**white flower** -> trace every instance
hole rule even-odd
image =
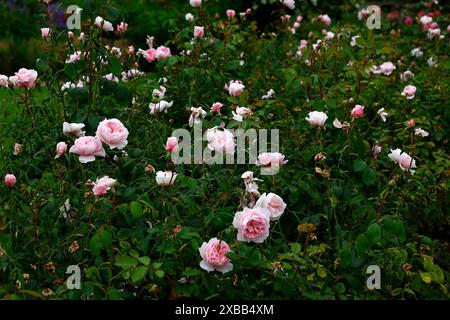
[[[325,112],[313,111],[311,112],[309,112],[308,117],[305,118],[310,124],[319,127],[324,127],[326,121],[328,117]]]
[[[185,20],[190,22],[194,20],[194,17],[192,13],[187,13],[185,16]]]
[[[385,108],[382,108],[377,111],[377,112],[380,116],[381,117],[383,122],[386,122],[388,115],[387,111],[386,113],[384,109]]]
[[[423,53],[420,48],[416,48],[411,51],[411,55],[414,57],[419,58],[423,56]]]
[[[167,113],[167,110],[173,105],[173,101],[170,102],[170,103],[164,100],[159,101],[161,102],[155,103],[150,103],[149,105],[150,113],[153,114],[163,112]]]
[[[97,16],[95,20],[95,24],[96,26],[101,28],[105,31],[109,32],[113,32],[114,30],[114,28],[111,22],[104,20],[102,17],[98,16]]]
[[[190,109],[191,113],[189,120],[189,126],[193,128],[194,124],[200,124],[203,118],[206,117],[207,113],[207,112],[200,107],[196,108],[195,107],[191,107]]]
[[[427,61],[427,62],[429,66],[429,67],[434,68],[432,67],[437,67],[437,60],[434,60],[433,57],[430,57]]]
[[[236,112],[232,111],[233,117],[232,117],[235,121],[242,122],[244,117],[250,116],[252,112],[251,109],[244,107],[237,107],[236,110]]]
[[[333,122],[333,126],[336,128],[341,129],[346,129],[350,127],[349,123],[347,122],[341,123],[336,117]]]
[[[105,74],[104,78],[110,81],[116,82],[117,83],[119,82],[119,78],[114,75],[115,74],[110,73],[106,75]]]
[[[408,154],[404,152],[397,148],[398,149],[392,150],[391,148],[391,153],[388,154],[388,157],[393,161],[398,164],[403,171],[410,171],[411,175],[415,174],[415,170],[411,170],[416,167],[417,169],[415,160]]]
[[[295,9],[295,0],[281,0],[279,1],[283,3],[283,5],[284,5],[288,8],[292,10]]]
[[[167,187],[173,185],[174,182],[177,176],[177,174],[173,172],[169,171],[158,171],[156,174],[156,181],[158,185],[161,185]]]
[[[362,46],[358,45],[356,40],[361,37],[359,36],[359,34],[358,36],[353,36],[351,39],[350,43],[351,47],[357,46],[360,47]]]
[[[70,123],[64,122],[63,125],[63,133],[65,136],[74,137],[82,137],[85,135],[85,131],[81,130],[86,126],[82,123]]]
[[[422,137],[426,137],[430,134],[428,132],[420,128],[416,128],[418,129],[415,129],[415,135]]]
[[[152,97],[155,99],[163,99],[165,97],[166,89],[164,86],[160,86],[159,89],[157,88],[154,89],[152,93]]]

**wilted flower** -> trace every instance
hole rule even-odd
[[[244,107],[237,107],[236,110],[236,112],[232,111],[232,117],[235,121],[242,122],[244,117],[250,116],[252,112],[251,109]]]
[[[430,134],[428,132],[420,128],[416,128],[418,129],[415,129],[415,135],[422,137],[426,137]]]
[[[380,116],[381,117],[383,122],[386,122],[388,115],[388,113],[384,110],[386,109],[382,108],[377,111],[377,112]]]
[[[18,143],[16,143],[14,144],[13,155],[20,155],[18,154],[22,153],[23,149],[23,145]]]
[[[107,177],[109,176],[105,176],[100,179],[97,178],[97,179],[93,187],[92,191],[96,196],[100,196],[106,194],[111,188],[113,192],[114,191],[114,187],[117,183],[117,180]]]
[[[68,250],[70,253],[74,253],[75,252],[79,249],[79,245],[77,241],[73,241],[69,247]]]
[[[402,91],[401,95],[406,97],[408,99],[413,99],[415,97],[416,87],[412,85],[408,85],[403,89],[403,93]]]
[[[246,188],[246,192],[247,192],[257,197],[260,196],[258,189],[259,188],[256,182],[257,181],[262,181],[259,179],[254,177],[254,175],[252,171],[245,171],[241,176],[241,177],[244,181],[244,184]]]
[[[347,122],[341,123],[336,117],[333,122],[333,126],[336,128],[341,129],[348,129],[350,126],[351,125]]]
[[[42,38],[46,39],[47,38],[49,37],[51,33],[51,29],[49,28],[41,28],[41,34]]]
[[[150,114],[153,114],[163,112],[167,113],[167,110],[173,105],[173,101],[170,102],[170,103],[164,100],[159,101],[161,102],[155,103],[151,103],[149,104]]]
[[[415,160],[408,154],[404,152],[397,148],[398,149],[392,150],[391,148],[391,153],[388,154],[388,157],[393,161],[398,164],[399,164],[400,168],[405,171],[410,171],[411,175],[412,174],[416,173],[414,172],[416,171],[411,169],[417,168]]]
[[[274,94],[275,96],[275,91],[272,89],[270,89],[265,96],[264,94],[261,99],[269,99],[273,98]]]
[[[81,137],[85,135],[85,131],[81,130],[86,126],[82,123],[70,123],[64,122],[63,125],[63,134],[66,136],[74,138],[75,137]]]
[[[273,193],[269,193],[267,194],[265,193],[261,195],[261,196],[257,201],[254,207],[255,208],[259,207],[262,208],[269,210],[270,214],[270,220],[278,220],[284,212],[285,209],[287,205],[286,204],[281,197]]]
[[[420,48],[415,48],[411,51],[411,55],[414,57],[419,58],[423,56],[423,53]]]
[[[212,106],[211,105],[210,112],[215,112],[220,113],[221,111],[222,106],[223,108],[223,104],[219,102],[215,102]]]

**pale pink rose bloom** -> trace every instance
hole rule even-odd
[[[420,22],[422,25],[426,25],[431,23],[433,19],[433,18],[426,15],[425,15],[420,18]]]
[[[245,88],[241,81],[233,81],[233,79],[227,87],[227,89],[231,97],[239,96],[242,93]]]
[[[42,38],[48,38],[50,36],[51,30],[50,28],[41,28],[41,34]]]
[[[221,111],[222,106],[224,105],[219,102],[215,102],[210,109],[210,112],[215,112],[220,113]]]
[[[105,31],[109,32],[113,32],[114,30],[114,28],[111,22],[104,20],[102,17],[98,16],[97,16],[94,23],[97,27],[101,28]]]
[[[416,87],[411,85],[407,85],[404,89],[401,95],[406,97],[408,99],[413,99],[415,97]]]
[[[233,133],[226,129],[220,130],[216,127],[209,129],[205,132],[208,143],[208,148],[213,151],[230,154],[234,154],[235,150],[235,142]]]
[[[306,47],[307,47],[308,41],[304,39],[300,41],[300,47],[299,45],[298,50],[300,50]]]
[[[233,222],[233,226],[238,230],[237,239],[239,241],[261,243],[267,238],[269,234],[270,222],[270,214],[269,210],[262,208],[252,208],[254,209],[244,208],[243,211],[236,212]]]
[[[263,167],[274,165],[280,165],[285,164],[289,161],[284,159],[286,157],[282,154],[278,152],[265,152],[258,155],[258,160],[256,161],[256,165],[261,166],[265,166]]]
[[[415,170],[411,170],[416,167],[417,169],[415,160],[406,153],[397,148],[398,149],[392,150],[391,148],[391,153],[388,154],[388,157],[393,161],[398,164],[399,164],[400,168],[405,171],[410,171],[411,175],[415,173]]]
[[[133,45],[129,45],[131,46],[128,46],[128,52],[131,56],[132,55],[135,53],[135,47]]]
[[[372,149],[372,153],[373,157],[377,158],[378,156],[382,151],[382,147],[378,145],[375,145]]]
[[[35,85],[36,80],[38,76],[38,74],[35,70],[31,69],[29,70],[24,68],[20,68],[18,72],[15,73],[15,76],[10,77],[9,79],[13,84],[15,86],[20,87],[33,88]]]
[[[84,32],[81,32],[78,38],[79,41],[83,41],[84,40],[84,36],[85,36]]]
[[[55,159],[61,157],[59,156],[63,156],[66,153],[68,145],[64,142],[59,142],[56,147],[56,154]]]
[[[69,152],[74,153],[79,155],[79,161],[82,163],[86,163],[90,162],[95,161],[95,156],[105,157],[106,153],[102,145],[101,141],[94,137],[90,136],[81,137],[76,139],[74,145],[70,148]]]
[[[0,87],[6,87],[6,89],[9,85],[8,77],[5,75],[0,75]]]
[[[150,63],[156,60],[156,49],[152,48],[149,49],[143,52],[143,55],[146,60]]]
[[[96,133],[96,138],[105,143],[112,149],[116,148],[120,150],[124,148],[128,144],[127,138],[129,134],[127,129],[122,122],[117,119],[106,119],[99,123]]]
[[[233,269],[233,265],[230,262],[230,260],[225,254],[232,251],[229,246],[225,241],[218,240],[217,238],[211,238],[208,243],[204,242],[203,243],[199,250],[202,260],[200,263],[200,267],[205,270],[209,272],[216,270],[223,273],[229,272]]]
[[[199,26],[195,26],[194,29],[194,37],[197,38],[202,38],[204,35],[204,28]]]
[[[281,197],[273,193],[272,193],[267,194],[265,193],[261,195],[261,196],[258,200],[255,205],[255,209],[257,207],[263,208],[269,210],[270,214],[270,220],[275,221],[273,220],[278,220],[284,212],[285,209],[287,205],[286,204]]]
[[[128,24],[123,22],[121,22],[116,28],[118,32],[122,33],[128,30]]]
[[[151,103],[149,104],[150,114],[153,114],[163,112],[167,113],[169,108],[173,106],[174,101],[168,102],[164,100],[159,101],[161,102],[155,103]]]
[[[348,122],[341,123],[339,119],[335,118],[332,124],[333,124],[334,127],[340,129],[348,129],[350,126]]]
[[[281,0],[279,1],[283,3],[283,5],[284,5],[288,8],[292,10],[295,9],[295,0]]]
[[[178,147],[178,142],[176,137],[169,137],[167,140],[165,148],[166,151],[171,152],[175,152],[177,151],[179,146]]]
[[[232,18],[235,17],[236,13],[235,10],[229,9],[226,11],[226,14],[228,18]]]
[[[7,187],[11,187],[15,185],[16,183],[16,177],[12,174],[6,174],[4,180],[5,184]]]
[[[313,112],[309,112],[308,117],[305,118],[310,124],[319,127],[324,127],[326,121],[328,117],[326,114],[326,113],[318,111],[311,111]]]
[[[385,62],[379,66],[381,72],[386,75],[390,75],[392,72],[392,71],[396,69],[395,65],[392,62],[388,61],[389,62]]]
[[[356,105],[352,110],[351,112],[351,116],[358,118],[359,118],[364,116],[364,106],[360,105]]]
[[[331,18],[327,15],[320,15],[319,18],[320,21],[326,25],[330,25],[331,23]]]
[[[426,137],[429,136],[429,133],[426,131],[420,128],[416,128],[418,129],[415,129],[415,135],[422,137]]]
[[[185,16],[185,20],[191,22],[194,20],[194,15],[191,13],[187,13]]]
[[[171,53],[170,48],[162,46],[161,46],[156,49],[156,53],[155,56],[157,60],[159,60],[170,57],[171,55]]]
[[[72,31],[68,31],[67,34],[69,38],[73,38],[74,37],[74,33]]]
[[[169,186],[173,185],[174,182],[177,176],[177,174],[173,172],[169,171],[158,171],[156,174],[156,181],[158,185],[161,185],[165,187],[169,187]]]
[[[66,63],[73,63],[80,60],[81,56],[81,51],[77,51],[72,54],[68,56],[70,57],[66,60]]]
[[[190,0],[189,2],[192,7],[200,7],[202,3],[202,0]]]
[[[97,178],[92,190],[94,194],[94,195],[99,196],[106,194],[111,188],[114,192],[114,186],[116,185],[117,181],[118,180],[113,179],[108,176],[105,176],[100,179]]]

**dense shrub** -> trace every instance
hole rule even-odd
[[[17,182],[9,175],[0,190],[0,298],[126,299],[225,298],[298,299],[448,299],[448,251],[449,101],[448,16],[434,15],[444,37],[428,37],[417,10],[438,10],[417,5],[395,19],[383,17],[381,30],[369,30],[354,10],[351,19],[336,20],[330,13],[331,25],[311,12],[292,32],[300,6],[294,12],[277,3],[272,14],[279,16],[270,26],[273,32],[261,32],[252,13],[228,19],[224,10],[217,15],[208,9],[211,0],[198,9],[185,6],[196,17],[189,23],[183,16],[163,25],[170,34],[166,43],[155,37],[152,46],[170,48],[171,56],[152,58],[153,51],[139,44],[131,53],[126,35],[144,24],[138,17],[123,35],[104,31],[93,23],[98,15],[113,23],[115,30],[124,17],[112,3],[86,9],[83,19],[84,40],[53,29],[35,65],[38,75],[35,87],[24,88],[25,83],[10,77],[9,88],[0,88],[1,173],[15,175]],[[207,112],[201,121],[203,128],[280,129],[280,151],[287,161],[275,176],[260,175],[260,167],[253,163],[242,165],[175,164],[164,147],[174,128],[190,129],[191,107],[201,107]],[[258,184],[260,193],[276,193],[288,205],[279,219],[270,222],[269,236],[260,243],[243,241],[232,221],[244,207],[264,211],[264,206],[254,205],[258,197],[254,183]],[[129,133],[126,146],[113,143],[103,131],[104,156],[99,149],[93,162],[85,163],[74,148],[75,139],[63,134],[63,122],[85,124],[86,136],[101,136],[105,118],[121,121]],[[205,271],[212,265],[198,249],[215,237],[227,243],[232,251],[218,256],[234,264],[231,272]],[[69,290],[65,283],[67,266],[78,265],[82,272],[81,290]],[[368,290],[366,268],[371,265],[379,265],[382,271],[381,290]],[[309,123],[313,111],[324,112],[328,117],[324,125]],[[177,172],[176,178],[161,185],[159,170]],[[150,112],[149,106],[159,108],[161,100],[174,103],[166,112]],[[249,170],[262,181],[244,181],[240,176]],[[233,92],[231,80],[241,80],[246,89]],[[204,35],[194,39],[194,26],[204,26]],[[220,113],[209,111],[216,101],[223,104]],[[400,80],[408,69],[415,75],[406,81]],[[104,184],[98,182],[104,175],[116,180]],[[393,157],[397,147],[404,152],[401,159]],[[405,14],[414,18],[411,25],[403,23]],[[415,95],[404,89],[408,84],[416,87]],[[58,141],[68,144],[66,152],[61,145],[54,154]],[[420,47],[422,58],[410,53]],[[380,114],[382,107],[388,115],[385,122]],[[394,70],[383,63],[392,61]]]

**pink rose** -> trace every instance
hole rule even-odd
[[[215,102],[217,103],[214,103],[210,109],[210,112],[215,112],[220,113],[221,111],[222,106],[224,105],[219,102]]]
[[[229,9],[226,11],[226,14],[228,18],[232,18],[235,17],[236,13],[235,10]]]
[[[67,32],[68,38],[73,38],[74,37],[74,33],[71,31],[69,31]]]
[[[133,55],[135,51],[135,50],[134,46],[130,45],[129,47],[128,45],[128,53],[131,55]]]
[[[260,166],[265,166],[278,165],[285,164],[289,161],[288,160],[284,160],[285,156],[278,152],[271,153],[265,152],[259,155],[256,164]]]
[[[282,0],[282,3],[288,8],[292,10],[295,9],[295,0]]]
[[[195,26],[194,29],[194,37],[197,38],[202,38],[204,35],[204,28],[199,26]]]
[[[241,241],[250,242],[261,243],[267,238],[269,234],[270,222],[270,213],[267,209],[259,208],[255,208],[251,209],[247,208],[242,209],[244,210],[236,213],[233,221],[233,225],[238,231],[237,240]]]
[[[231,97],[239,96],[242,93],[245,88],[241,81],[230,81],[230,83],[227,87],[227,89]]]
[[[230,260],[225,254],[231,251],[229,245],[225,242],[216,238],[211,238],[208,243],[204,242],[203,243],[199,250],[202,260],[200,263],[200,267],[205,270],[209,272],[216,270],[225,273],[230,271],[233,269],[233,265],[230,262]]]
[[[16,183],[16,177],[12,174],[6,174],[4,180],[5,184],[7,187],[11,187],[15,185]]]
[[[407,16],[408,17],[405,17],[404,21],[405,25],[411,25],[413,23],[413,19],[411,17]]]
[[[115,187],[117,181],[114,179],[107,177],[109,176],[105,176],[100,179],[97,178],[92,190],[94,194],[94,195],[99,196],[106,194],[108,190],[112,189],[114,192],[114,185]]]
[[[392,72],[392,71],[396,69],[395,65],[391,62],[389,61],[380,65],[380,69],[382,73],[386,75],[390,75]]]
[[[41,28],[41,34],[42,38],[48,38],[50,36],[51,30],[50,28]]]
[[[235,144],[234,137],[233,133],[226,129],[220,130],[216,127],[209,129],[205,132],[208,143],[208,148],[214,151],[223,153],[234,154],[235,148]]]
[[[356,105],[352,110],[351,112],[351,116],[356,117],[354,118],[359,118],[364,116],[364,106],[360,105]]]
[[[156,58],[156,49],[152,48],[149,49],[143,52],[143,55],[146,60],[150,63],[154,61]]]
[[[415,97],[416,87],[411,85],[407,85],[404,89],[401,95],[406,97],[408,99],[413,99]]]
[[[194,20],[194,17],[192,13],[187,13],[185,16],[185,20],[191,22]]]
[[[56,154],[55,159],[61,157],[59,156],[63,156],[66,153],[67,149],[67,144],[64,142],[59,142],[56,147]]]
[[[176,137],[169,137],[167,140],[165,148],[166,151],[171,152],[176,152],[178,149],[178,142]]]
[[[4,87],[7,88],[9,86],[8,77],[5,75],[0,75],[0,87]]]
[[[413,119],[409,119],[411,120],[407,120],[406,124],[408,128],[414,128],[415,126],[415,120]]]
[[[128,24],[127,24],[123,22],[122,22],[116,27],[118,28],[116,28],[119,33],[122,33],[128,30]]]
[[[105,157],[106,154],[101,142],[101,141],[94,137],[90,136],[81,137],[76,139],[74,145],[70,148],[69,152],[74,153],[79,155],[79,161],[82,163],[86,163],[90,162],[95,161],[95,156]]]
[[[320,21],[326,25],[330,25],[331,23],[331,18],[327,15],[320,15],[319,18]]]
[[[35,84],[38,74],[35,70],[30,69],[30,70],[23,68],[22,68],[17,72],[16,71],[15,76],[10,77],[10,81],[12,82],[14,86],[30,88],[34,88]]]
[[[202,3],[202,0],[191,0],[189,1],[191,6],[194,7],[200,7]]]
[[[129,133],[126,127],[119,120],[115,119],[106,119],[99,123],[96,133],[96,138],[105,143],[108,144],[111,149],[117,148],[118,150],[122,149],[128,144],[127,138]]]
[[[261,196],[258,200],[255,205],[255,209],[257,207],[269,210],[270,214],[270,220],[278,220],[284,212],[285,209],[287,205],[286,204],[281,197],[273,193],[272,193],[267,194],[265,193],[261,195]]]
[[[305,118],[310,124],[315,126],[320,127],[318,128],[324,127],[326,121],[328,117],[325,112],[313,111],[311,112],[309,112],[308,117]]]
[[[388,154],[388,157],[393,161],[398,164],[399,164],[400,168],[405,171],[410,171],[411,175],[412,174],[416,173],[414,172],[416,171],[411,169],[417,168],[415,160],[408,154],[404,152],[397,148],[398,149],[392,150],[391,148],[391,153]]]
[[[171,55],[171,53],[170,48],[162,46],[161,46],[156,49],[156,53],[155,56],[157,60],[159,60],[170,57]]]

